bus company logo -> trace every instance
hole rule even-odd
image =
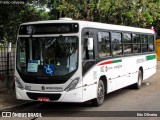
[[[43,86],[40,88],[43,90],[45,90],[45,87]]]
[[[103,66],[100,68],[100,72],[107,72],[110,68],[107,66]]]
[[[63,90],[63,88],[61,87],[46,87],[46,90]]]
[[[100,68],[100,72],[104,72],[104,66],[103,66],[101,67]]]

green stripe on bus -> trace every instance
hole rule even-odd
[[[156,59],[156,55],[148,55],[150,56],[146,56],[147,61],[148,60],[151,60]]]
[[[115,63],[122,62],[122,59],[117,59],[119,60],[113,60],[112,63]]]
[[[101,65],[105,65],[110,64],[122,62],[122,59],[118,59],[118,60],[107,61],[99,64],[99,67]]]

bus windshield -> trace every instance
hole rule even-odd
[[[56,37],[21,37],[18,39],[17,46],[17,70],[22,73],[27,75],[42,76],[61,76],[66,75],[70,73],[75,71],[77,69],[78,51],[78,37],[74,36],[60,36]]]

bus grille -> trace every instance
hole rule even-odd
[[[25,94],[27,94],[29,98],[34,100],[38,100],[38,97],[44,97],[49,98],[50,102],[51,101],[59,100],[59,99],[61,96],[61,94],[55,94],[41,93],[32,93],[28,92]]]

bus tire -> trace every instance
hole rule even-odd
[[[138,79],[137,83],[134,84],[134,88],[136,89],[140,89],[142,85],[143,76],[142,75],[142,71],[140,69],[138,72]]]
[[[103,104],[105,96],[105,92],[104,83],[102,80],[99,80],[97,91],[97,98],[96,98],[91,101],[92,103],[92,105],[97,107]]]

